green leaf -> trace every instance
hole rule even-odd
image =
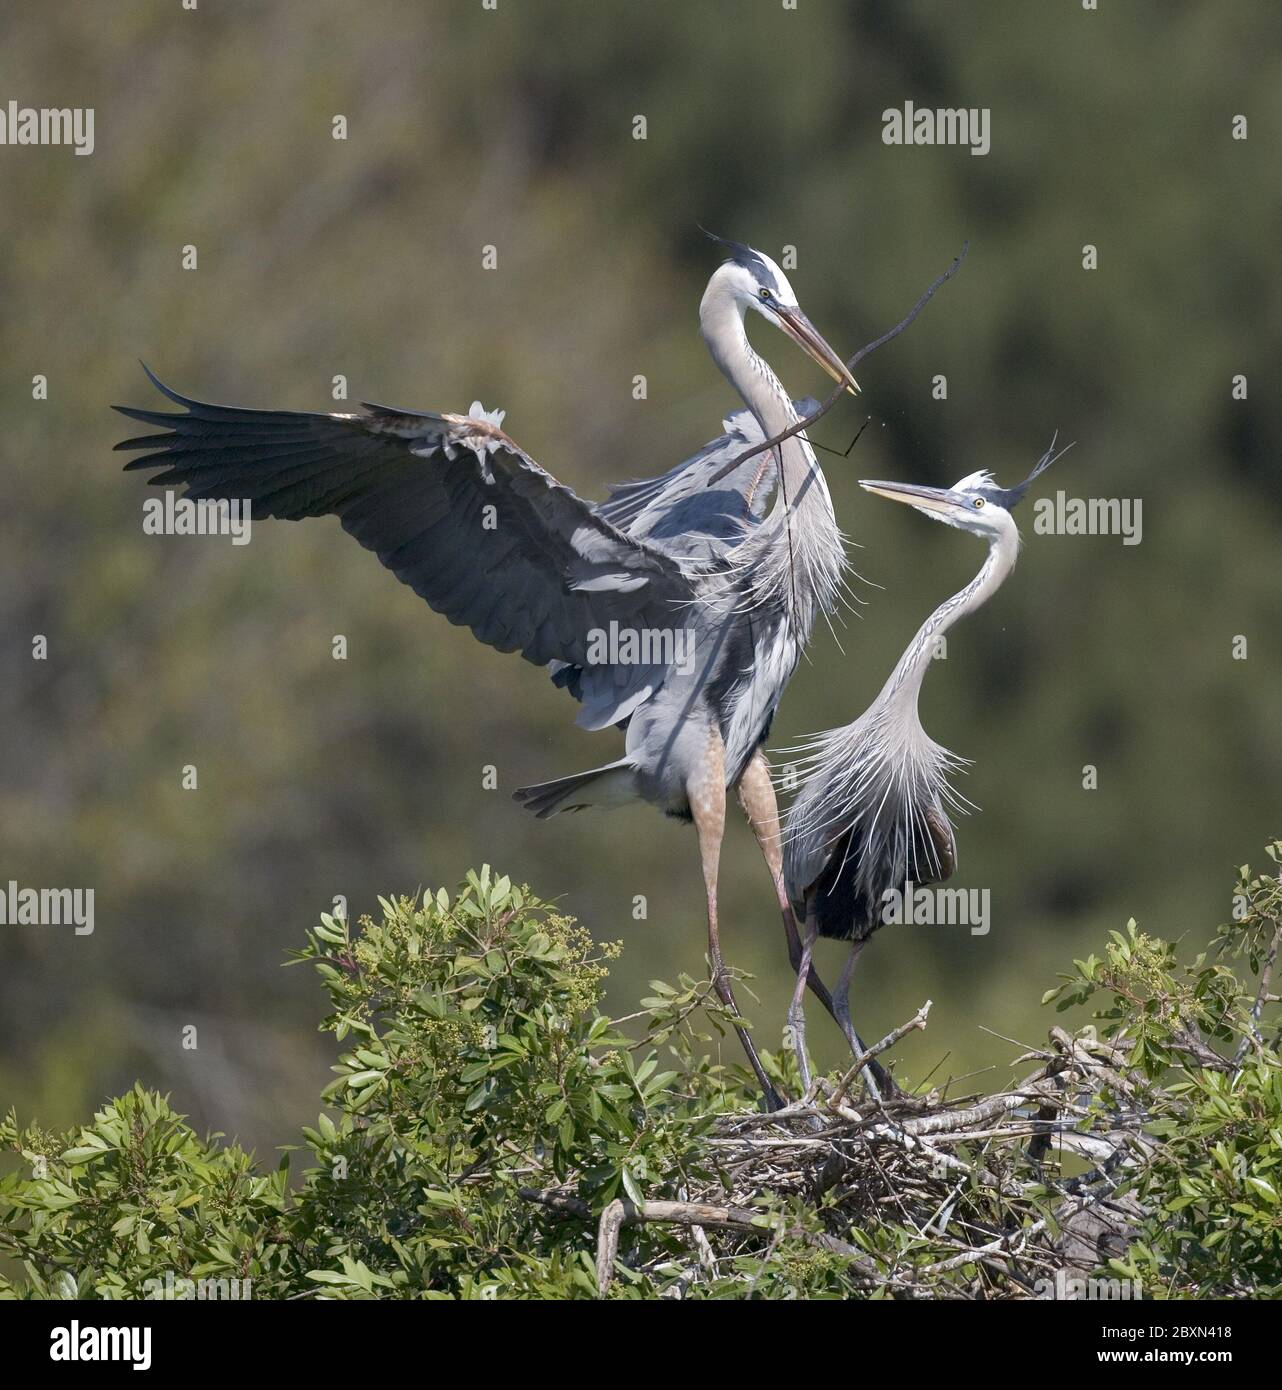
[[[363,1070],[347,1076],[346,1081],[347,1087],[354,1090],[368,1085],[372,1082],[385,1080],[384,1073],[379,1070]]]

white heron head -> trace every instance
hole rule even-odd
[[[858,384],[844,362],[820,334],[800,307],[794,290],[783,271],[771,257],[746,245],[706,233],[728,251],[729,257],[712,276],[705,297],[724,295],[733,300],[742,313],[751,308],[777,327],[795,342],[829,375],[853,394],[859,391]]]
[[[1025,480],[1010,489],[999,488],[990,471],[983,470],[966,475],[949,489],[902,483],[861,480],[860,486],[876,495],[910,505],[929,518],[993,541],[1016,530],[1011,512],[1028,490],[1033,481],[1072,445],[1056,453],[1054,437],[1050,446]]]

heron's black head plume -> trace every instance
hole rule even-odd
[[[1071,442],[1056,454],[1055,447],[1058,432],[1056,431],[1047,449],[1029,475],[1020,483],[1010,489],[1004,489],[988,486],[982,489],[993,503],[1001,506],[1010,511],[1021,501],[1035,479],[1074,446]]]
[[[784,287],[779,284],[773,266],[759,252],[746,244],[721,237],[696,223],[705,236],[725,248],[728,253],[728,259],[744,267],[762,284],[770,288],[776,293],[781,293]]]

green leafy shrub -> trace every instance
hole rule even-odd
[[[189,1278],[194,1281],[249,1281],[261,1297],[288,1291],[286,1235],[286,1166],[262,1175],[242,1149],[199,1138],[163,1098],[137,1087],[97,1112],[91,1123],[60,1137],[33,1127],[20,1132],[11,1113],[0,1126],[0,1144],[20,1155],[25,1172],[9,1173],[0,1186],[0,1248],[21,1267],[22,1277],[0,1283],[0,1292],[38,1297],[137,1298],[161,1291],[144,1287],[148,1279]]]
[[[1170,1295],[1282,1297],[1282,1070],[1275,994],[1271,994],[1282,931],[1282,882],[1277,874],[1255,876],[1245,864],[1238,872],[1233,919],[1215,933],[1214,956],[1202,954],[1181,970],[1172,944],[1146,936],[1130,921],[1125,935],[1115,932],[1104,957],[1077,962],[1075,976],[1046,996],[1063,1006],[1106,998],[1095,1014],[1103,1023],[1103,1035],[1126,1048],[1132,1083],[1129,1095],[1106,1087],[1096,1103],[1141,1110],[1148,1143],[1129,1187],[1148,1214],[1125,1260],[1111,1261],[1116,1270]],[[1258,985],[1246,991],[1224,959],[1246,959]],[[1282,860],[1282,841],[1265,847],[1274,866]],[[1261,1029],[1266,1015],[1274,1020],[1271,1029]]]
[[[827,1080],[778,1118],[761,1115],[746,1072],[710,1061],[708,1042],[727,1023],[706,982],[654,983],[638,1014],[614,1022],[599,1010],[609,961],[617,954],[551,905],[484,869],[457,892],[381,902],[381,920],[322,918],[296,959],[316,969],[331,1003],[322,1025],[343,1047],[316,1126],[304,1130],[306,1165],[290,1177],[291,1151],[270,1171],[216,1135],[201,1140],[163,1098],[136,1087],[66,1135],[0,1124],[9,1169],[0,1182],[0,1293],[7,1297],[508,1298],[668,1297],[1029,1296],[1064,1269],[1138,1281],[1147,1297],[1282,1292],[1282,1085],[1273,976],[1282,911],[1279,879],[1242,869],[1234,920],[1217,933],[1215,954],[1181,968],[1174,947],[1130,926],[1046,996],[1063,1008],[1092,1005],[1098,1021],[1071,1035],[1056,1028],[1033,1076],[994,1097],[909,1096],[884,1107],[840,1096]],[[1124,1212],[1121,1246],[1068,1254],[1082,1210]],[[783,1088],[798,1094],[791,1059],[770,1058]],[[1258,983],[1246,989],[1226,960],[1246,959]]]

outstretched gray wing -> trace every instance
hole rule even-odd
[[[229,408],[188,399],[169,389],[148,371],[152,384],[183,409],[178,413],[115,407],[120,413],[166,432],[127,440],[115,447],[146,452],[125,467],[164,469],[150,483],[181,485],[192,499],[249,499],[254,518],[296,519],[329,514],[434,609],[501,651],[516,651],[535,664],[587,662],[591,631],[620,626],[663,628],[692,594],[681,565],[659,548],[627,534],[531,460],[478,406],[470,416],[411,412],[365,404],[362,414],[334,415]],[[616,707],[626,705],[661,681],[664,671],[645,667],[617,667],[595,674],[614,691]]]
[[[727,462],[765,438],[755,416],[747,409],[735,412],[723,422],[725,433],[708,443],[698,453],[659,477],[612,486],[609,498],[595,508],[597,514],[634,538],[642,540],[676,558],[697,562],[719,558],[743,540],[744,533],[763,518],[774,491],[775,471],[769,452],[749,458],[712,488],[707,481]],[[802,417],[819,407],[814,398],[804,398],[793,404]]]

